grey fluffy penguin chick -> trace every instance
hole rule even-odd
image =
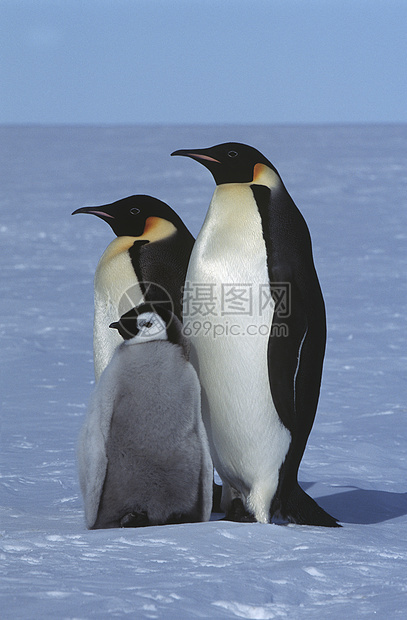
[[[188,346],[179,320],[167,309],[153,304],[145,303],[129,311],[110,327],[118,330],[124,340],[103,372],[92,396],[86,420],[79,438],[78,459],[80,485],[84,500],[86,525],[90,529],[129,527],[203,521],[209,520],[211,514],[213,469],[207,438],[201,417],[200,386],[196,373],[188,359]]]

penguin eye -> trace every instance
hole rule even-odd
[[[140,327],[143,328],[143,327],[147,328],[151,328],[153,325],[154,324],[150,321],[143,321],[140,323]]]
[[[238,156],[238,152],[231,150],[233,151],[229,151],[228,154],[229,157],[234,158]]]
[[[139,209],[135,207],[130,209],[130,213],[133,215],[138,215],[140,213],[140,209]]]

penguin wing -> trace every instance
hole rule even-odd
[[[108,461],[106,450],[107,441],[113,410],[113,402],[111,397],[107,392],[103,373],[91,399],[85,423],[80,434],[78,446],[78,465],[80,485],[84,501],[86,523],[88,528],[92,527],[96,520],[106,474]]]
[[[177,317],[182,321],[182,289],[184,285],[189,259],[195,239],[189,234],[182,234],[178,231],[169,237],[152,242],[135,242],[130,251],[131,260],[139,281],[142,285],[143,293],[146,301],[164,304],[170,303],[172,310]]]
[[[325,308],[321,291],[313,262],[310,235],[304,219],[283,186],[276,196],[266,186],[252,185],[252,190],[261,216],[266,249],[271,295],[275,302],[273,318],[268,345],[268,369],[271,394],[278,414],[282,422],[292,433],[304,439],[304,447],[314,420],[319,395],[326,336]]]
[[[308,327],[307,317],[302,305],[300,292],[294,282],[288,283],[282,274],[280,282],[282,286],[282,291],[289,294],[290,310],[288,315],[283,311],[279,310],[278,303],[275,299],[275,307],[268,344],[267,357],[269,381],[272,398],[278,414],[283,424],[292,433],[297,424],[298,409],[297,404],[298,389],[297,382],[299,369],[306,362],[303,356],[305,351],[304,346]],[[276,287],[271,285],[271,295],[276,295]],[[290,285],[285,291],[283,286]]]

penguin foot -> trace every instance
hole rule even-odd
[[[144,527],[150,525],[147,513],[145,511],[140,513],[129,513],[122,517],[120,521],[120,527],[126,528],[133,527]]]
[[[273,516],[280,515],[289,522],[301,525],[310,525],[328,527],[342,527],[335,518],[330,515],[324,510],[297,484],[285,501],[278,500],[274,502]],[[279,510],[276,509],[279,504]]]
[[[242,501],[240,498],[233,499],[229,508],[223,520],[232,521],[237,522],[248,523],[257,522],[254,516],[246,510]]]

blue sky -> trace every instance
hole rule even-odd
[[[407,122],[407,0],[4,0],[0,0],[0,123],[276,123],[347,123]]]

